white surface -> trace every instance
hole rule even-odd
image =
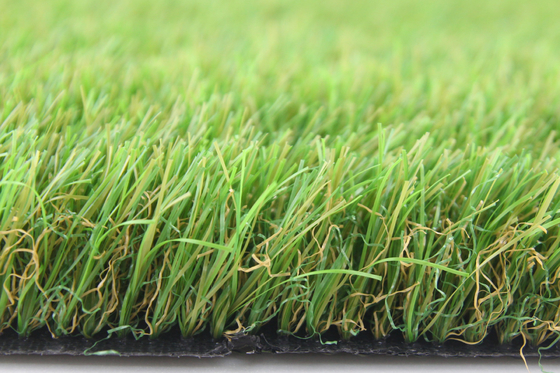
[[[300,372],[311,373],[315,372],[326,373],[331,372],[354,373],[365,372],[372,373],[449,372],[482,373],[486,372],[499,373],[527,373],[525,366],[521,359],[507,358],[467,358],[387,357],[366,357],[346,355],[325,356],[321,355],[235,355],[224,358],[205,359],[187,358],[134,358],[100,357],[36,356],[0,356],[0,372],[19,373],[39,372],[44,373],[107,373],[112,372],[127,373],[162,372],[215,372],[242,373],[263,372],[269,373],[284,372],[296,373]],[[560,359],[550,359],[543,362],[546,371],[560,372]],[[533,373],[541,372],[536,359],[529,359],[529,366]]]

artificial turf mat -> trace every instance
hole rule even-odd
[[[560,335],[560,178],[558,174],[560,113],[560,26],[556,1],[275,1],[32,1],[0,1],[0,313],[1,347],[42,336],[108,343],[133,338],[132,346],[159,343],[170,330],[184,340],[213,340],[223,344],[242,335],[249,340],[268,328],[268,339],[287,338],[337,349],[324,341],[325,335],[335,333],[338,347],[357,340],[388,341],[404,346],[459,343],[507,349],[520,345],[530,351],[553,344]]]

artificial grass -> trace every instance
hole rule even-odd
[[[112,334],[156,337],[175,327],[186,337],[207,331],[217,338],[241,332],[254,333],[266,323],[275,322],[279,333],[314,337],[335,327],[342,339],[369,332],[374,339],[401,332],[407,341],[456,339],[476,344],[494,329],[503,344],[518,338],[538,346],[560,333],[560,206],[558,173],[560,100],[560,29],[553,1],[446,1],[414,2],[264,1],[52,1],[3,1],[0,6],[0,234],[0,330],[12,328],[23,336],[45,327],[55,336],[74,334],[96,337]]]

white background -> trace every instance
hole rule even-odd
[[[255,372],[326,373],[332,372],[353,373],[365,372],[372,373],[447,372],[470,373],[523,373],[527,372],[523,360],[512,358],[449,358],[415,357],[358,356],[346,355],[273,355],[269,354],[255,355],[234,354],[224,358],[201,359],[193,358],[161,358],[86,357],[52,356],[0,356],[0,373],[15,373],[31,372],[50,373],[106,373],[111,372],[136,373],[159,372],[221,372],[234,373],[238,372],[249,373]],[[560,359],[550,359],[542,361],[546,371],[560,372]],[[530,370],[535,373],[541,372],[536,359],[528,359]]]

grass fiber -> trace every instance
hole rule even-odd
[[[0,0],[0,330],[14,329],[22,337],[46,327],[54,337],[80,334],[89,338],[113,334],[157,337],[175,327],[186,337],[207,331],[217,338],[241,332],[254,333],[271,321],[280,334],[315,337],[335,328],[343,340],[364,332],[376,339],[401,332],[406,341],[456,339],[475,345],[492,330],[503,344],[518,338],[537,347],[560,336],[560,178],[558,173],[560,114],[560,10],[555,1],[331,1],[132,1]]]

